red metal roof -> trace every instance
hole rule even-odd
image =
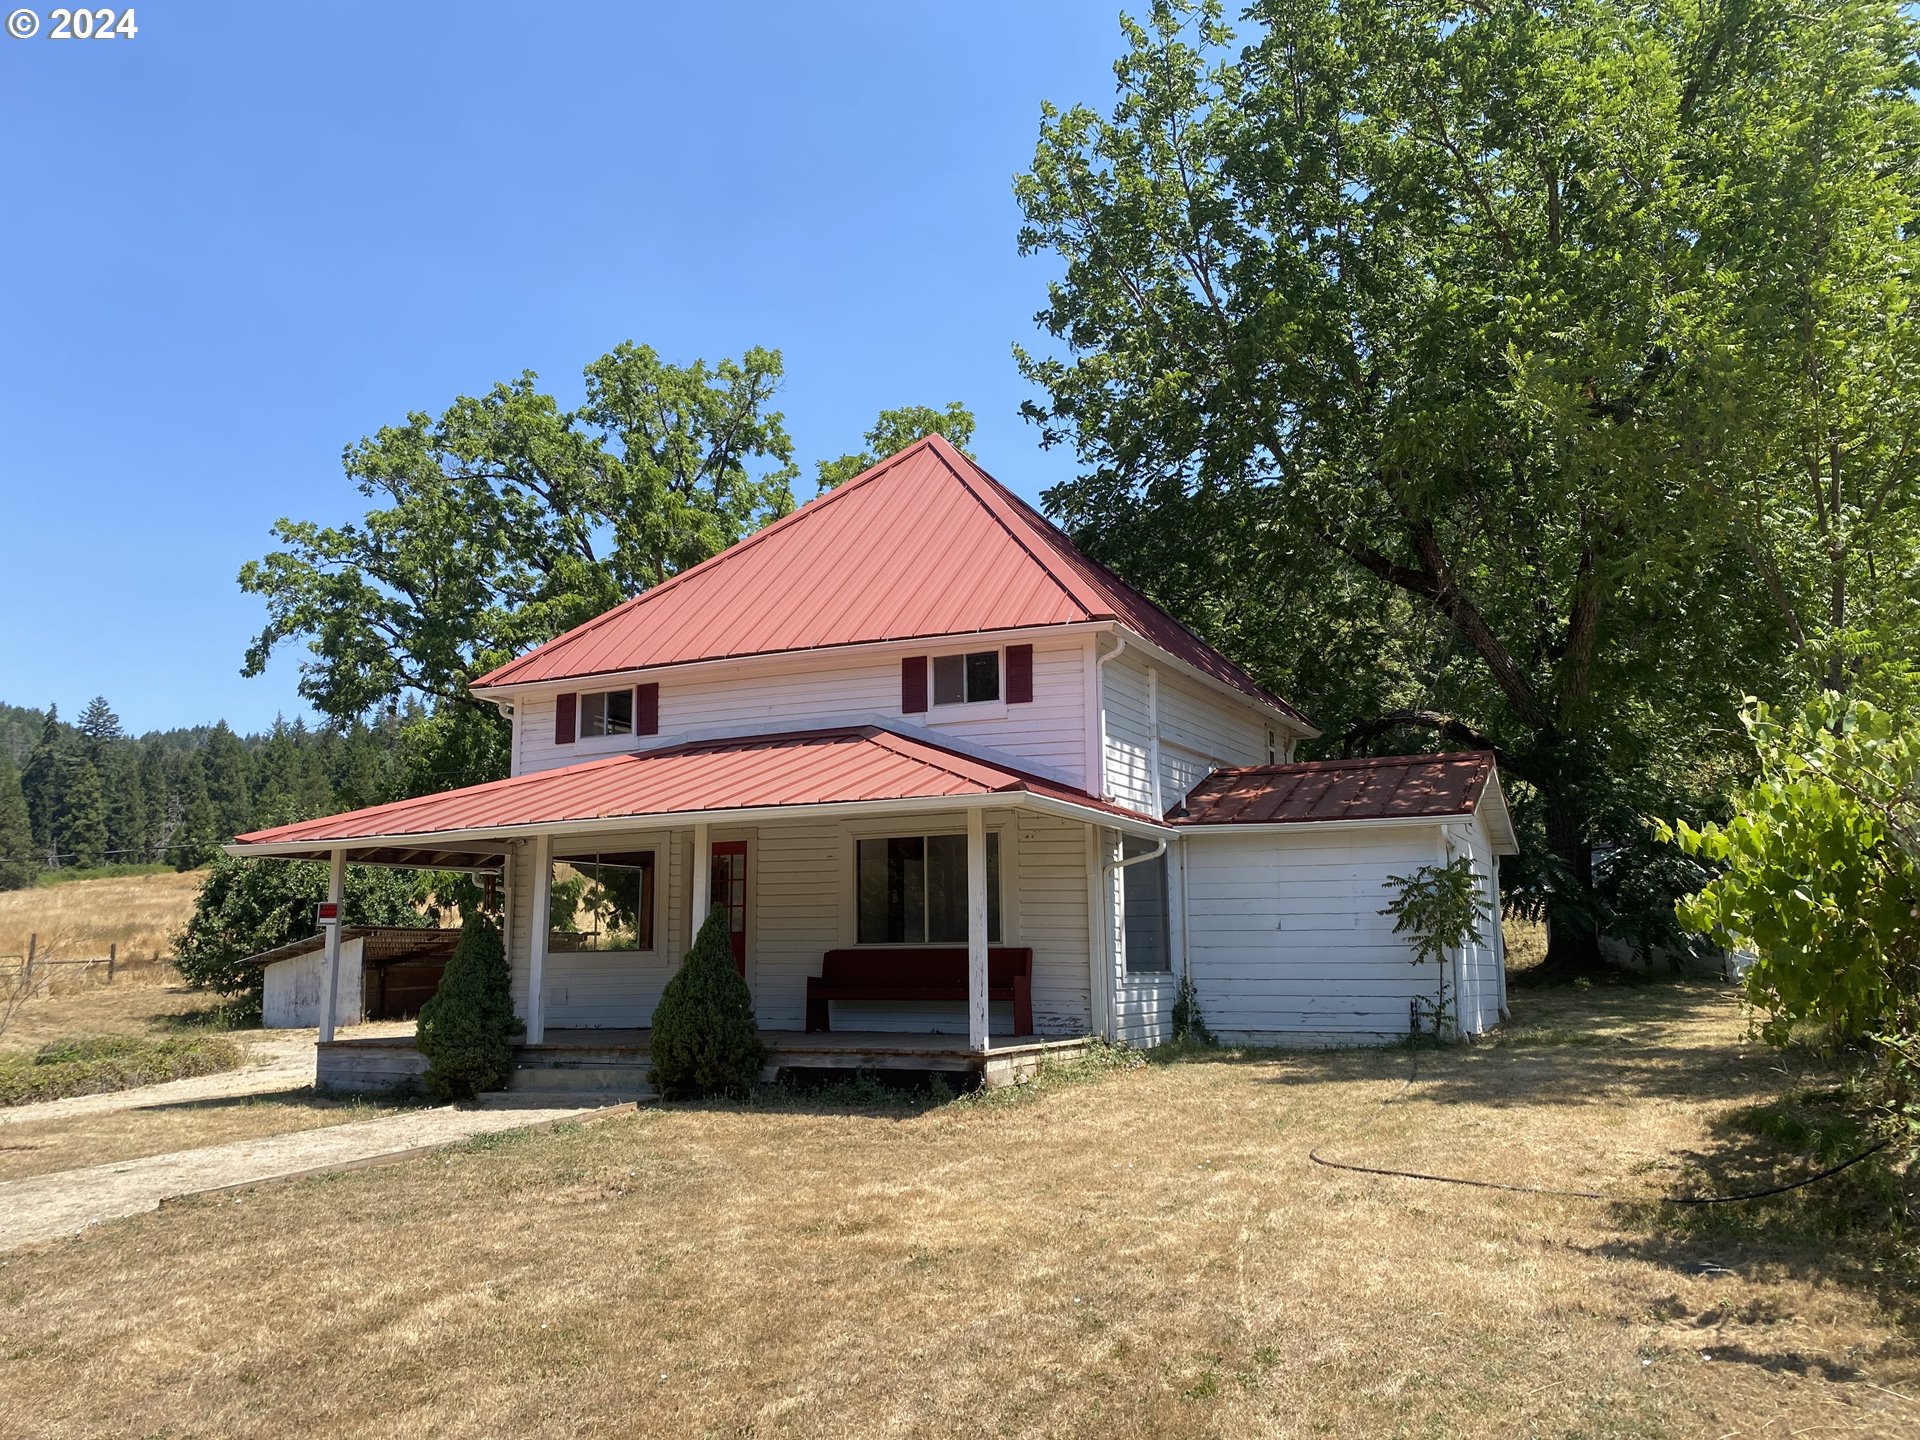
[[[1205,778],[1168,819],[1178,825],[1272,824],[1417,818],[1446,819],[1473,813],[1496,769],[1493,756],[1479,751],[1450,754],[1382,757],[1222,769]]]
[[[698,661],[894,640],[937,637],[1113,620],[1197,669],[1297,718],[1297,712],[1111,572],[1080,553],[1067,536],[938,435],[926,437],[719,554],[481,677],[476,688],[569,679]]]
[[[1076,789],[869,726],[697,742],[613,757],[243,834],[235,843],[264,849],[306,842],[387,839],[608,819],[881,800],[917,799],[1022,792],[1141,821],[1144,817],[1115,807]]]

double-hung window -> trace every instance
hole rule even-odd
[[[964,833],[861,839],[857,843],[857,941],[862,944],[964,944],[968,941],[967,840]],[[1001,942],[1000,857],[998,833],[986,834],[988,942]]]
[[[634,729],[634,691],[630,688],[616,690],[582,693],[579,697],[579,735],[583,738],[632,734]]]
[[[1001,675],[1001,651],[995,649],[963,654],[938,655],[932,658],[932,700],[935,705],[956,705],[998,701],[1002,698]]]
[[[1164,853],[1153,859],[1140,861],[1123,867],[1123,922],[1125,967],[1128,974],[1152,974],[1170,972],[1167,859]],[[1136,855],[1151,848],[1149,842],[1129,838],[1125,847]]]

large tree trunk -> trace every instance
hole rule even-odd
[[[1548,849],[1563,868],[1564,881],[1548,902],[1548,949],[1539,973],[1542,979],[1569,979],[1602,971],[1606,968],[1600,949],[1595,899],[1590,819],[1585,805],[1557,786],[1541,793]]]

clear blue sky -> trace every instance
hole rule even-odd
[[[300,712],[293,650],[253,681],[237,672],[261,611],[233,580],[281,514],[337,522],[365,508],[338,468],[341,447],[380,425],[533,368],[566,404],[578,400],[580,366],[625,338],[651,344],[677,363],[763,345],[783,350],[789,379],[780,400],[802,464],[854,448],[880,407],[964,400],[981,418],[975,448],[995,475],[1030,497],[1070,473],[1070,456],[1041,452],[1016,407],[1028,392],[1009,358],[1014,341],[1032,342],[1050,264],[1016,256],[1011,177],[1031,160],[1041,100],[1109,102],[1119,5],[1041,4],[186,4],[137,4],[138,37],[113,41],[0,40],[0,701],[76,710],[104,692],[134,731],[226,718],[245,731]]]

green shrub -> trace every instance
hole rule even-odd
[[[127,1037],[91,1037],[51,1042],[30,1055],[0,1056],[0,1107],[112,1091],[233,1070],[244,1062],[245,1052],[238,1044],[222,1037],[204,1036],[153,1041]]]
[[[744,1097],[754,1084],[766,1059],[766,1048],[759,1042],[749,989],[734,965],[725,911],[717,906],[702,926],[682,966],[668,984],[652,1017],[650,1082],[664,1098],[692,1098],[716,1094]]]
[[[437,992],[420,1008],[415,1045],[430,1061],[424,1082],[431,1093],[443,1100],[470,1100],[480,1092],[503,1088],[512,1076],[513,1060],[510,1038],[525,1028],[513,1012],[508,968],[499,929],[483,912],[469,911],[457,946],[446,966]]]

